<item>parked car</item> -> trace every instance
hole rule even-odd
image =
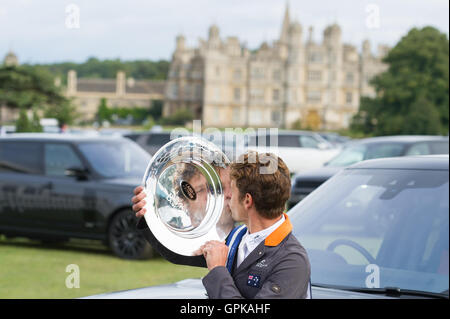
[[[148,242],[135,230],[136,219],[131,209],[131,198],[135,187],[140,183],[151,156],[135,143],[126,138],[99,137],[65,134],[13,134],[0,138],[0,233],[9,237],[19,236],[48,241],[66,241],[71,238],[80,238],[102,240],[119,258],[140,259],[150,257],[153,251]]]
[[[126,134],[124,136],[136,142],[150,154],[153,155],[163,146],[175,138],[176,138],[188,135],[180,131],[172,133],[173,132],[152,131],[148,132],[137,132]],[[238,134],[224,132],[218,131],[202,133],[202,137],[220,147],[230,160],[233,160],[243,153],[245,148],[244,143],[244,138],[240,139]]]
[[[413,157],[389,158],[364,161],[344,169],[330,179],[288,212],[293,228],[293,233],[307,250],[311,265],[312,298],[449,298],[449,156],[417,156]],[[206,298],[206,292],[200,279],[188,279],[172,284],[89,296],[89,298]]]
[[[153,156],[160,148],[166,144],[171,141],[171,137],[175,138],[183,136],[183,134],[174,134],[172,137],[171,132],[147,131],[149,132],[136,132],[122,135],[132,140],[138,144],[146,151]]]
[[[448,137],[434,136],[388,136],[363,139],[349,143],[345,149],[335,157],[326,163],[325,166],[314,170],[297,174],[292,178],[291,195],[287,205],[291,208],[328,179],[345,167],[364,160],[388,157],[415,155],[449,154],[449,141]]]
[[[274,152],[284,160],[289,169],[292,174],[306,171],[320,167],[326,162],[339,153],[339,149],[332,145],[315,132],[305,131],[278,131],[278,135],[271,138],[270,132],[262,135],[254,134],[249,136],[246,146],[249,149],[253,149],[259,152]]]
[[[4,126],[0,126],[0,136],[3,136],[8,134],[15,133],[16,131],[16,126],[14,125],[2,125]]]
[[[330,143],[334,146],[337,147],[341,147],[350,141],[352,140],[349,137],[345,136],[341,136],[340,134],[331,132],[318,132],[319,135]]]

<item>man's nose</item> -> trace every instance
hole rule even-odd
[[[230,200],[231,198],[231,190],[227,189],[225,189],[224,192],[224,196],[226,200]]]

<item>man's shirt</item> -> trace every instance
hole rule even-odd
[[[293,299],[309,297],[310,262],[305,249],[292,233],[292,225],[287,215],[284,214],[285,220],[253,249],[238,266],[236,255],[230,272],[225,266],[218,266],[212,269],[202,280],[204,286],[207,291],[209,298],[214,299],[222,298],[226,299],[235,298],[284,298]]]
[[[247,231],[242,238],[241,242],[239,246],[237,258],[237,266],[239,266],[246,257],[263,241],[274,231],[286,220],[283,214],[282,218],[271,226],[258,232],[251,234]]]

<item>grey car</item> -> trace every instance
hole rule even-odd
[[[364,161],[344,169],[326,182],[288,212],[293,226],[293,233],[307,250],[311,265],[312,298],[441,298],[448,299],[449,271],[449,156],[418,156],[380,159]],[[187,279],[173,284],[95,295],[87,298],[207,298],[200,279]]]
[[[386,136],[382,137],[367,138],[347,143],[343,151],[326,163],[323,167],[296,174],[292,177],[291,194],[287,205],[290,209],[328,179],[338,172],[343,168],[364,160],[389,157],[420,155],[449,154],[449,141],[448,137],[436,136]]]

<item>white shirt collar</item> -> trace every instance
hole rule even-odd
[[[269,227],[260,231],[250,234],[249,235],[248,228],[246,233],[243,237],[241,243],[246,243],[249,251],[250,252],[255,248],[263,241],[285,221],[285,217],[282,214],[282,218],[278,221]]]

